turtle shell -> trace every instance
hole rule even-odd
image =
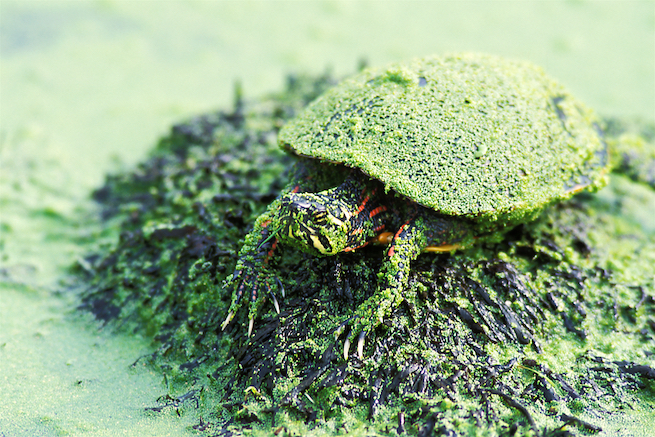
[[[385,69],[366,69],[323,94],[281,130],[279,137],[281,147],[296,154],[357,168],[384,183],[387,190],[393,190],[424,206],[446,215],[462,216],[481,221],[519,221],[553,201],[567,198],[583,188],[597,188],[604,185],[607,162],[607,151],[597,119],[593,112],[537,67],[529,63],[513,61],[494,56],[475,54],[456,54],[451,56],[422,58],[407,62],[394,64]]]

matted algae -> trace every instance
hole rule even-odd
[[[286,184],[286,170],[294,159],[278,150],[276,132],[294,114],[333,83],[330,78],[292,77],[285,92],[253,102],[237,101],[233,111],[208,114],[175,126],[148,159],[133,172],[112,175],[95,195],[109,219],[123,221],[120,241],[106,251],[89,256],[79,270],[93,284],[84,295],[83,307],[116,329],[153,334],[162,347],[139,362],[149,362],[163,373],[170,388],[149,411],[155,414],[195,416],[194,431],[204,435],[484,435],[648,435],[655,415],[655,250],[655,188],[646,176],[653,167],[653,126],[611,122],[606,137],[616,152],[617,173],[611,174],[609,186],[595,194],[585,194],[547,208],[536,221],[516,227],[497,242],[489,242],[455,254],[423,255],[414,263],[404,301],[367,339],[363,361],[353,354],[345,361],[340,350],[348,333],[339,329],[356,307],[374,292],[382,251],[377,247],[321,259],[284,246],[272,268],[286,291],[279,316],[268,302],[259,313],[252,337],[246,335],[245,311],[223,332],[220,328],[233,292],[221,286],[234,269],[238,250],[253,222]],[[640,143],[639,171],[632,171],[629,142]]]

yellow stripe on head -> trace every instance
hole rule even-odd
[[[317,236],[313,234],[309,236],[312,242],[314,247],[322,253],[326,253],[326,251],[324,247]]]

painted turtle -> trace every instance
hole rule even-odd
[[[355,250],[374,240],[387,244],[386,258],[378,275],[378,292],[357,309],[351,333],[360,332],[358,350],[361,357],[364,335],[399,303],[408,278],[410,263],[423,251],[449,251],[501,233],[515,225],[532,220],[545,206],[567,198],[584,189],[595,190],[606,184],[607,149],[595,114],[534,65],[481,54],[457,54],[449,56],[422,58],[389,66],[385,69],[367,69],[324,93],[279,132],[280,147],[300,157],[286,189],[255,222],[254,229],[246,238],[230,283],[235,291],[223,329],[229,323],[246,294],[250,301],[249,336],[258,304],[264,294],[270,295],[278,313],[280,308],[271,289],[277,285],[266,265],[278,243],[291,244],[315,254],[324,256]]]

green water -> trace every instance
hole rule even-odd
[[[92,247],[115,238],[111,230],[102,231],[89,193],[101,184],[106,173],[137,163],[174,122],[197,113],[232,105],[234,80],[240,79],[248,99],[281,88],[287,71],[321,72],[330,67],[337,75],[352,72],[363,58],[373,65],[414,56],[464,50],[481,51],[530,60],[567,85],[574,94],[604,115],[655,119],[655,3],[651,1],[435,2],[90,2],[1,1],[0,12],[0,435],[189,435],[195,418],[174,415],[154,417],[144,410],[166,391],[164,378],[139,365],[130,365],[153,349],[148,339],[107,333],[74,310],[74,296],[68,287],[67,268]]]

